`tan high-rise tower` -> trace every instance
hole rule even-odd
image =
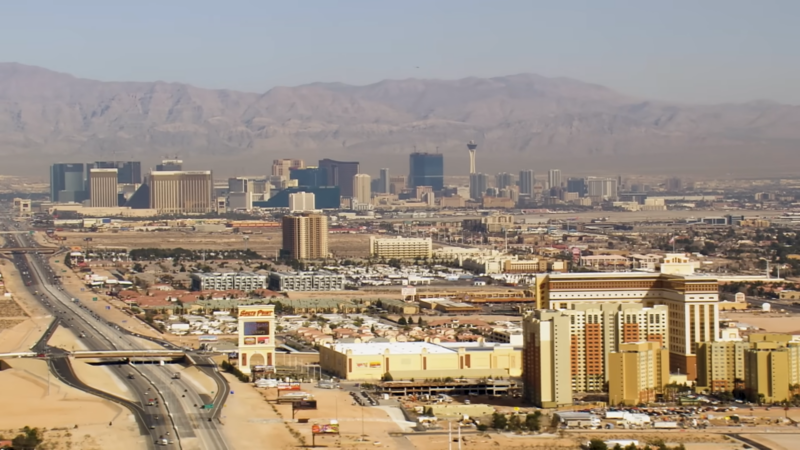
[[[118,177],[118,169],[100,169],[94,168],[89,171],[90,207],[102,207],[104,208],[115,207],[119,206],[117,185]]]
[[[283,242],[282,247],[282,256],[292,259],[324,259],[328,257],[328,229],[327,216],[314,214],[306,215],[292,215],[284,216],[282,223]]]
[[[272,176],[279,176],[289,180],[290,174],[291,169],[302,169],[306,167],[304,160],[298,159],[277,159],[273,161],[272,170]]]
[[[204,214],[214,211],[214,204],[212,200],[213,186],[213,180],[211,171],[152,171],[150,175],[150,207],[157,210],[159,214]]]

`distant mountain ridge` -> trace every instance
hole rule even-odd
[[[158,82],[100,82],[15,63],[0,63],[0,156],[23,155],[54,159],[83,154],[110,155],[115,152],[144,157],[169,154],[208,156],[284,155],[291,151],[336,152],[357,159],[364,155],[408,153],[412,147],[445,153],[464,152],[464,143],[474,138],[480,150],[503,158],[614,156],[639,156],[719,151],[731,156],[756,151],[765,155],[795,153],[800,143],[800,107],[760,101],[741,104],[691,105],[636,99],[598,85],[565,78],[550,78],[530,74],[454,80],[387,80],[361,87],[338,83],[316,83],[294,87],[276,87],[263,94],[198,88],[186,84]]]

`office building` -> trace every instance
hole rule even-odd
[[[269,372],[273,372],[277,362],[275,354],[275,344],[276,318],[274,305],[238,305],[238,368],[242,373],[262,376]]]
[[[533,170],[524,170],[519,172],[519,194],[533,195],[533,188],[535,184],[535,176]]]
[[[588,196],[597,201],[609,200],[610,201],[616,200],[618,196],[618,178],[601,178],[589,177],[586,181]]]
[[[367,174],[356,174],[353,178],[353,191],[354,193],[353,198],[361,205],[371,204],[372,195],[371,190],[371,176]]]
[[[320,187],[328,185],[327,174],[326,170],[319,167],[307,167],[305,168],[300,168],[290,169],[289,174],[289,178],[292,180],[297,180],[298,187]]]
[[[326,172],[326,178],[328,186],[336,186],[340,188],[340,196],[350,198],[354,197],[353,182],[355,175],[360,173],[360,162],[345,162],[328,159],[324,159],[319,161],[318,167]]]
[[[246,292],[251,292],[256,290],[267,289],[268,285],[268,277],[263,274],[248,272],[230,272],[228,273],[193,273],[191,276],[193,290],[197,291],[214,290],[218,291],[235,290],[240,290]]]
[[[295,187],[289,188],[279,191],[268,200],[262,201],[254,201],[254,206],[261,208],[290,208],[289,197],[292,193],[303,192],[313,193],[315,197],[315,209],[339,209],[341,205],[340,191],[339,187],[329,186],[321,187]]]
[[[402,175],[397,175],[395,176],[390,176],[390,189],[389,193],[394,195],[398,195],[402,193],[407,187],[407,183],[406,176]]]
[[[87,198],[85,182],[85,165],[82,163],[58,163],[52,165],[50,169],[50,197],[51,201],[60,203],[81,202]]]
[[[495,182],[496,180],[495,187],[499,190],[506,189],[514,185],[515,183],[513,175],[505,172],[501,172],[503,173],[498,173],[495,177]]]
[[[150,196],[150,208],[157,210],[159,214],[206,214],[214,211],[214,204],[212,200],[213,188],[212,171],[152,171],[149,178]]]
[[[118,184],[141,184],[142,182],[141,162],[137,161],[98,161],[90,165],[90,168],[107,169],[118,169]]]
[[[444,167],[442,154],[424,153],[415,152],[410,155],[409,186],[413,189],[419,186],[430,186],[434,192],[438,192],[442,190],[444,186]]]
[[[370,239],[370,256],[385,259],[420,259],[431,258],[433,251],[432,242],[432,238],[405,238],[401,237],[389,238],[377,238],[373,236]]]
[[[390,168],[380,168],[380,174],[378,182],[378,188],[376,192],[384,194],[391,194],[390,179]]]
[[[718,296],[719,284],[716,278],[704,275],[693,275],[691,263],[682,255],[667,254],[666,262],[661,265],[662,273],[577,273],[549,274],[537,278],[538,293],[537,298],[539,308],[567,310],[578,304],[631,303],[651,307],[666,304],[670,314],[669,329],[670,371],[686,374],[691,381],[697,379],[696,349],[700,343],[715,341],[719,333],[719,323]]]
[[[289,194],[289,209],[291,213],[300,212],[307,212],[315,210],[315,194],[311,192],[297,192]]]
[[[576,178],[570,177],[567,181],[567,186],[566,191],[569,193],[575,193],[579,194],[579,197],[583,197],[586,193],[586,178]]]
[[[315,272],[271,272],[269,276],[269,289],[277,292],[304,291],[335,291],[344,290],[345,279],[344,275],[326,271],[319,271]]]
[[[518,376],[520,372],[520,363],[519,350],[507,345],[488,345],[480,347],[467,345],[463,343],[440,345],[427,342],[379,342],[351,343],[338,342],[320,346],[319,351],[320,364],[325,372],[347,380],[380,380],[384,374],[390,373],[395,381],[401,381],[452,378],[464,377],[469,379],[488,378],[506,378]]]
[[[289,179],[291,171],[298,169],[302,169],[306,167],[304,160],[298,159],[277,159],[273,161],[271,175],[277,177],[285,179]]]
[[[228,178],[228,193],[239,193],[244,192],[253,193],[257,197],[264,194],[269,194],[270,189],[270,185],[266,178],[257,176],[241,176],[237,177]]]
[[[610,354],[609,373],[608,377],[609,395],[608,405],[616,405],[635,406],[643,403],[648,404],[656,401],[656,395],[663,393],[663,387],[669,383],[669,351],[659,343],[653,342],[621,343],[618,350]]]
[[[92,168],[89,172],[89,198],[91,207],[97,207],[110,208],[119,206],[118,189],[118,169],[114,168],[110,169],[96,168]]]
[[[523,319],[523,360],[526,388],[528,399],[541,406],[571,403],[571,392],[597,392],[602,390],[611,368],[610,354],[619,350],[621,344],[636,342],[655,342],[659,347],[664,346],[668,338],[668,323],[667,307],[663,305],[648,307],[638,304],[609,303],[605,304],[573,304],[571,309],[560,309],[538,310]],[[534,391],[542,392],[543,397],[536,397]]]
[[[488,175],[481,173],[474,173],[470,175],[470,197],[474,200],[481,200],[486,194],[488,186]]]
[[[665,185],[665,190],[669,192],[677,192],[682,190],[682,180],[677,177],[671,177],[666,180]]]
[[[284,216],[282,223],[283,240],[282,245],[282,257],[298,260],[307,259],[323,259],[328,258],[328,227],[327,216],[314,214],[307,215],[292,215]]]
[[[161,162],[162,163],[157,165],[155,171],[160,172],[178,172],[183,170],[183,161],[178,159],[166,159]]]
[[[252,211],[254,206],[253,199],[253,192],[232,192],[228,194],[227,201],[227,205],[226,209],[230,209],[232,211]]]
[[[549,189],[561,187],[561,171],[558,169],[551,169],[548,173],[548,185]]]

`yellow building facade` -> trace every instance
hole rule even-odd
[[[379,343],[336,343],[320,348],[320,363],[322,369],[343,379],[352,380],[378,380],[388,373],[393,380],[419,380],[450,377],[455,378],[508,377],[521,375],[521,351],[510,346],[480,347],[462,347],[455,349],[425,342],[416,342],[402,343],[397,342]]]
[[[669,384],[669,351],[658,343],[650,342],[620,344],[619,351],[610,354],[609,385],[609,405],[634,405],[654,402],[657,394],[662,392],[664,385]]]

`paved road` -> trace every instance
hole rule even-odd
[[[137,399],[138,407],[146,412],[137,414],[136,408],[131,409],[150,435],[150,442],[155,443],[163,437],[175,442],[166,446],[184,450],[203,449],[226,449],[225,441],[214,427],[214,423],[204,425],[206,439],[190,439],[196,437],[195,428],[186,409],[187,403],[177,399],[178,394],[173,392],[166,376],[159,376],[166,371],[162,366],[146,369],[144,373],[131,366],[117,365],[112,367]],[[32,291],[39,291],[40,300],[59,320],[64,326],[71,329],[76,336],[82,335],[82,342],[87,348],[95,350],[128,349],[140,349],[139,343],[123,333],[118,333],[118,327],[104,321],[77,303],[65,292],[44,259],[39,255],[14,255],[13,259]],[[50,366],[63,381],[95,394],[78,380],[65,362],[54,362]],[[28,236],[16,235],[19,244],[27,244]],[[179,438],[189,438],[193,443],[188,446],[182,445]],[[150,399],[161,399],[157,406],[147,406]],[[45,339],[36,344],[40,349],[45,347]],[[54,328],[49,328],[47,334],[52,335]]]
[[[182,450],[229,450],[228,445],[218,427],[219,423],[213,420],[218,412],[219,408],[201,411],[200,406],[206,403],[223,404],[228,389],[224,379],[219,376],[213,378],[220,384],[216,398],[202,399],[193,387],[180,380],[173,380],[174,367],[159,364],[146,366],[138,365],[128,367],[136,370],[139,376],[134,375],[134,380],[141,378],[150,385],[131,383],[142,400],[161,397],[160,408],[166,408],[162,413],[149,416],[152,421],[147,424],[154,432],[152,437],[170,436]],[[86,337],[82,339],[87,348],[101,350],[138,350],[144,347],[135,337],[117,325],[103,320],[78,302],[72,301],[72,297],[53,276],[52,268],[48,267],[45,255],[19,255],[28,263],[29,273],[36,276],[36,287],[53,299],[50,305],[59,305],[63,320],[80,324],[73,331],[76,335],[83,331]],[[21,244],[33,245],[33,241],[28,235],[15,235]],[[150,339],[166,346],[173,346],[167,342]],[[123,379],[129,380],[126,373],[121,373]],[[121,372],[125,370],[122,366],[117,366]]]

